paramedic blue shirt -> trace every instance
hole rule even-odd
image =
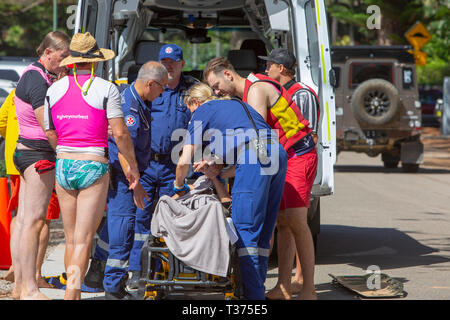
[[[151,152],[161,154],[170,155],[172,148],[180,141],[171,141],[171,138],[173,131],[179,128],[186,129],[190,118],[191,114],[184,103],[184,96],[189,87],[197,81],[194,78],[181,75],[180,82],[174,90],[166,86],[164,92],[151,103],[151,115],[153,120],[151,124],[152,137],[151,138]]]
[[[150,150],[151,140],[151,115],[149,105],[144,102],[138,94],[134,86],[134,82],[121,93],[121,104],[126,125],[129,131],[133,143],[139,171],[142,173],[149,164],[151,154]],[[118,150],[113,137],[108,137],[109,161],[114,168],[122,171],[118,157]]]
[[[238,149],[241,143],[247,143],[249,139],[256,137],[251,123],[243,107],[238,101],[232,100],[213,100],[203,104],[195,110],[189,123],[188,128],[188,133],[184,144],[190,144],[207,146],[211,143],[210,147],[213,152],[223,160],[232,160],[235,165],[237,162]],[[256,126],[261,138],[267,139],[271,133],[271,128],[258,112],[251,107],[250,105],[246,104]],[[208,130],[215,137],[210,139],[204,133]],[[278,142],[278,137],[275,137],[275,141]],[[232,164],[230,161],[224,161],[227,163]],[[222,139],[216,141],[217,137]]]

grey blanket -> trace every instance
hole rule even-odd
[[[190,267],[211,274],[226,277],[230,258],[229,249],[230,241],[226,229],[226,221],[222,205],[217,197],[212,193],[210,181],[204,178],[199,178],[196,182],[196,187],[195,191],[177,199],[166,196],[161,197],[155,209],[151,224],[151,232],[153,236],[163,237],[170,251],[180,260]]]

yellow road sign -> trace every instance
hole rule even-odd
[[[410,42],[416,51],[417,51],[425,45],[431,38],[431,36],[424,25],[419,21],[418,20],[405,34],[406,39]]]
[[[414,57],[416,65],[421,66],[426,65],[427,55],[425,52],[414,50],[409,50],[410,53],[414,55]]]

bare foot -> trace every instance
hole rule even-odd
[[[16,300],[20,299],[20,294],[21,288],[19,288],[16,286],[14,286],[13,290],[12,288],[11,297],[12,299]]]
[[[10,270],[8,270],[8,271],[5,275],[5,276],[0,279],[10,282],[14,282],[14,271]]]
[[[292,280],[291,285],[291,290],[292,294],[296,294],[300,293],[303,287],[303,283],[301,283],[295,280]]]
[[[265,295],[266,299],[271,300],[290,300],[291,298],[291,294],[282,286],[277,286],[275,287],[267,293]]]
[[[318,299],[317,295],[315,291],[311,291],[305,292],[303,289],[298,295],[296,300],[318,300]]]
[[[24,295],[21,295],[20,299],[23,300],[51,300],[51,299],[42,293],[38,291],[38,292],[32,295],[28,296]]]
[[[41,277],[37,280],[38,286],[40,288],[55,288],[55,287],[46,281],[45,278]]]
[[[79,289],[68,289],[66,288],[64,299],[65,300],[81,300],[81,290]]]

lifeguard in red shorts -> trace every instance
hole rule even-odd
[[[305,84],[296,82],[294,78],[296,61],[295,56],[287,49],[279,48],[273,50],[268,57],[258,57],[267,61],[266,70],[267,75],[280,83],[287,91],[289,97],[294,101],[303,117],[309,122],[309,133],[287,150],[289,156],[284,191],[277,220],[278,238],[278,260],[279,274],[277,286],[265,295],[267,299],[290,299],[293,293],[298,293],[300,299],[317,299],[314,286],[314,269],[315,259],[313,239],[307,221],[307,214],[310,203],[311,190],[316,175],[318,159],[315,147],[319,108],[317,94]],[[291,285],[292,261],[294,257],[295,248],[297,248],[297,272]]]

